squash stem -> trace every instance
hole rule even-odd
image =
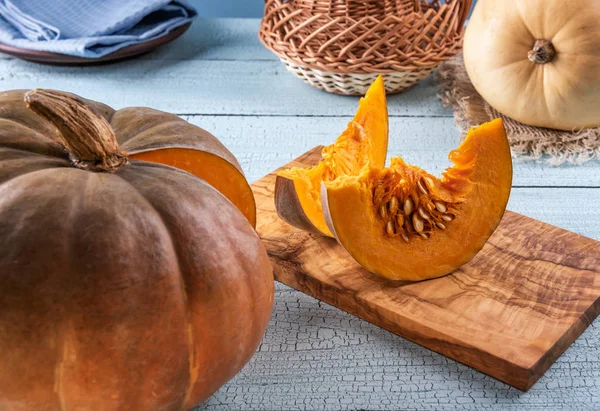
[[[119,167],[128,163],[127,155],[121,150],[114,132],[107,120],[95,111],[83,101],[69,94],[52,90],[36,89],[26,93],[24,99],[29,109],[52,123],[58,130],[58,134],[66,149],[75,167],[90,171],[105,172],[113,172]]]
[[[556,51],[551,41],[543,39],[537,39],[534,44],[532,48],[528,53],[528,58],[532,63],[539,64],[545,64],[551,62],[554,58],[556,54]]]

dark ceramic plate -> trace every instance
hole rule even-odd
[[[99,58],[85,58],[43,51],[31,50],[11,46],[0,43],[0,52],[8,54],[29,61],[45,64],[56,65],[86,65],[108,63],[130,58],[153,51],[159,47],[174,40],[183,34],[189,27],[192,23],[188,23],[174,29],[168,33],[160,37],[144,42],[131,45],[118,50]]]

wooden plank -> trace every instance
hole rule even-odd
[[[317,119],[308,117],[183,116],[187,120],[210,131],[218,137],[240,160],[249,180],[254,181],[274,169],[298,156],[310,148],[320,144],[330,144],[346,126],[352,117],[326,117]],[[389,156],[402,155],[406,161],[438,174],[450,164],[447,158],[448,152],[459,144],[460,134],[454,125],[452,118],[415,118],[392,117],[390,123]],[[514,161],[514,186],[571,187],[600,187],[600,162],[593,161],[581,166],[570,166],[554,167],[539,163]]]
[[[600,201],[600,188],[536,188],[526,187],[524,188],[513,188],[508,205],[508,209],[513,211],[591,238],[600,241],[600,211],[598,205]]]
[[[214,411],[237,410],[255,411],[298,410],[375,410],[466,411],[492,411],[597,410],[600,403],[598,392],[600,385],[600,323],[598,319],[586,330],[526,394],[473,369],[411,342],[329,305],[276,282],[275,306],[267,332],[259,349],[247,366],[233,379],[195,411]]]
[[[416,283],[397,283],[386,281],[365,271],[333,240],[302,232],[282,222],[275,213],[273,202],[274,175],[270,175],[253,184],[259,213],[257,230],[265,243],[273,262],[276,278],[286,284],[402,336],[473,367],[522,390],[528,390],[548,368],[600,313],[600,243],[512,212],[507,212],[500,226],[473,260],[450,275],[438,279]],[[312,150],[295,163],[312,164],[318,161],[320,150]]]
[[[261,44],[258,38],[260,20],[239,18],[225,19],[210,19],[198,18],[184,35],[175,41],[155,51],[144,56],[140,56],[140,59],[158,60],[221,60],[244,61],[267,60],[278,60],[277,56],[272,53]]]
[[[271,115],[345,116],[356,111],[357,98],[331,94],[310,87],[289,73],[279,61],[245,61],[242,65],[239,61],[162,60],[131,60],[109,65],[88,67],[57,67],[40,65],[19,60],[0,60],[0,90],[27,88],[50,88],[74,92],[84,97],[97,100],[117,108],[128,106],[144,106],[179,114],[202,114]],[[389,111],[392,116],[442,116],[451,117],[451,112],[441,106],[434,83],[428,80],[417,85],[406,93],[389,97]]]

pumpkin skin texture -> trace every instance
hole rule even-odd
[[[593,0],[479,0],[476,5],[466,30],[464,42],[464,61],[469,76],[476,89],[488,103],[502,113],[525,124],[564,130],[571,130],[600,126],[600,31],[600,2]]]
[[[311,168],[293,168],[279,172],[276,179],[275,192],[275,202],[278,215],[292,226],[317,234],[333,237],[325,221],[320,198],[320,186],[322,181],[329,181],[341,175],[356,175],[369,163],[381,168],[385,165],[388,143],[388,116],[385,90],[383,77],[379,76],[359,101],[359,107],[354,118],[348,125],[346,130],[339,136],[334,144],[323,148],[322,154],[323,160]]]
[[[110,123],[121,149],[126,152],[128,158],[160,163],[184,170],[206,181],[229,199],[246,217],[254,228],[256,223],[256,208],[253,194],[238,162],[231,152],[212,134],[172,114],[144,107],[129,107],[117,111],[106,105],[69,94],[71,96],[91,107]],[[22,100],[26,90],[15,90],[1,93],[0,100],[7,109],[0,109],[0,115],[5,112],[19,120],[22,116],[33,117],[28,121],[34,121],[43,129],[46,137],[51,139],[57,133],[51,124],[38,124],[43,121],[28,110]]]
[[[116,111],[109,121],[115,131],[120,145],[130,158],[164,164],[185,170],[199,177],[214,187],[232,202],[246,217],[254,228],[256,224],[256,208],[253,193],[236,158],[213,135],[202,129],[189,123],[175,115],[143,107],[131,107]]]
[[[323,184],[322,191],[323,206],[327,223],[339,242],[359,264],[369,271],[392,280],[418,281],[446,275],[471,260],[484,245],[501,221],[509,198],[512,180],[512,163],[509,145],[502,122],[498,119],[471,130],[461,145],[448,156],[454,165],[438,178],[414,166],[407,165],[401,158],[393,158],[388,169],[369,168],[357,176],[345,176]]]
[[[245,217],[216,189],[189,173],[165,165],[129,159],[119,151],[116,142],[103,144],[116,150],[103,153],[97,144],[96,159],[84,156],[83,143],[72,144],[78,150],[67,153],[62,141],[78,130],[106,130],[104,105],[77,98],[75,104],[66,93],[39,91],[28,95],[30,105],[53,106],[55,98],[68,103],[73,118],[60,111],[57,119],[29,110],[23,100],[23,90],[0,95],[0,344],[0,407],[3,411],[106,410],[187,410],[204,400],[241,369],[254,353],[266,328],[273,304],[273,274],[266,250]],[[109,172],[98,169],[110,166]]]

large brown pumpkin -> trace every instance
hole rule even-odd
[[[145,109],[113,110],[103,105],[59,92],[39,90],[29,92],[13,91],[0,94],[0,411],[100,410],[104,411],[183,410],[200,403],[236,373],[251,358],[267,326],[273,302],[273,273],[264,247],[245,217],[218,191],[192,174],[169,166],[129,158],[116,141],[151,147],[154,140],[184,139],[194,127],[180,124],[167,114]],[[202,143],[206,151],[222,157],[221,145],[207,138]],[[160,127],[164,119],[170,119],[170,126]]]

